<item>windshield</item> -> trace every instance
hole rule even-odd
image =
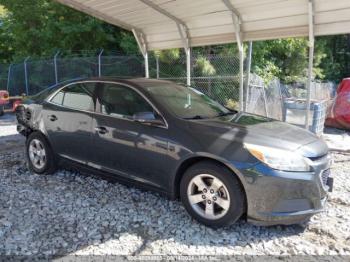
[[[151,83],[147,85],[147,90],[152,95],[157,98],[158,102],[162,104],[165,108],[178,117],[186,119],[199,119],[212,118],[226,115],[236,113],[229,110],[215,101],[195,89],[182,86],[172,83],[166,83]]]

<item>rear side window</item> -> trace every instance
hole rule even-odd
[[[50,101],[56,104],[62,105],[64,96],[64,92],[62,91],[61,91],[55,95],[55,97]]]
[[[104,84],[102,91],[99,98],[100,106],[100,110],[102,114],[120,117],[125,118],[131,118],[139,113],[150,112],[154,112],[153,107],[138,93],[129,87],[117,84]]]
[[[94,101],[93,96],[95,83],[79,83],[79,84],[75,84],[67,87],[63,89],[54,96],[51,100],[52,103],[79,110],[90,111],[94,111]]]

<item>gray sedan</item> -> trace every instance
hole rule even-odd
[[[309,219],[312,215],[322,210],[332,185],[330,174],[330,165],[331,161],[326,144],[312,133],[288,124],[258,116],[229,110],[196,90],[165,81],[140,79],[91,78],[77,80],[60,84],[48,89],[29,99],[17,109],[18,131],[27,137],[26,149],[29,167],[33,172],[45,175],[54,173],[58,166],[69,163],[77,167],[87,169],[97,174],[157,191],[173,199],[180,198],[189,214],[203,224],[214,227],[230,225],[243,217],[256,224],[263,225],[299,223]]]

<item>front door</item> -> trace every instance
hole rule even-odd
[[[125,85],[113,83],[104,83],[102,88],[98,89],[97,110],[93,126],[95,130],[94,140],[95,156],[95,162],[100,168],[105,169],[110,172],[160,188],[167,186],[168,182],[166,174],[166,161],[169,161],[168,156],[168,145],[167,134],[168,130],[165,126],[152,126],[133,121],[136,114],[148,112],[157,113],[151,105],[137,90]]]

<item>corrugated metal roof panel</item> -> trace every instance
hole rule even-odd
[[[176,25],[173,20],[139,0],[56,0],[62,3],[128,30],[135,29],[144,33],[149,49],[164,49],[184,46]],[[308,36],[308,0],[230,0],[235,9],[239,12],[242,19],[243,40],[260,40],[302,36]],[[191,39],[191,45],[196,46],[227,43],[235,41],[235,32],[230,12],[222,0],[151,0],[152,3],[184,22],[188,28]],[[322,35],[350,33],[350,0],[315,0],[315,35]]]

